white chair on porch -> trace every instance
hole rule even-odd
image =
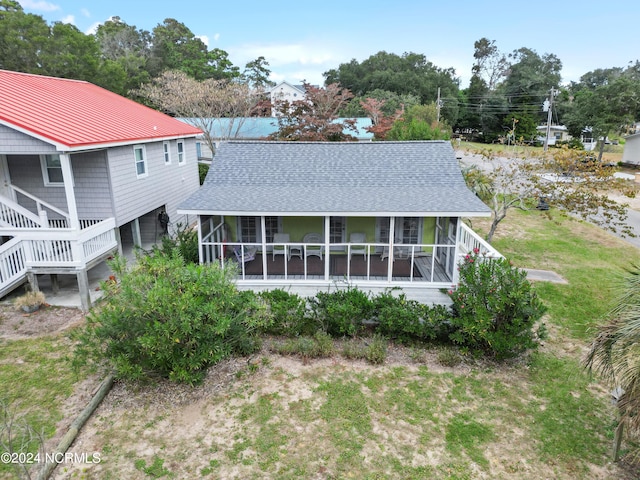
[[[323,240],[321,234],[312,232],[307,234],[303,238],[303,245],[305,252],[305,257],[313,256],[317,256],[322,260],[324,251]]]
[[[284,255],[286,259],[288,247],[287,245],[274,245],[278,244],[290,243],[290,235],[287,233],[274,233],[273,243],[274,243],[272,250],[272,260],[275,260],[275,255]]]
[[[349,257],[349,261],[351,260],[351,256],[354,255],[362,254],[366,261],[367,251],[367,247],[365,244],[366,238],[364,233],[352,233],[350,236],[350,244],[354,244],[350,246]]]

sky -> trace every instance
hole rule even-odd
[[[474,42],[484,37],[494,41],[500,52],[507,54],[524,46],[540,54],[555,54],[562,62],[562,82],[566,84],[597,68],[624,67],[640,58],[640,51],[636,27],[640,14],[640,1],[612,0],[599,4],[575,0],[525,2],[493,0],[456,1],[410,0],[385,1],[381,0],[327,0],[311,2],[272,2],[252,0],[153,0],[18,0],[25,12],[40,15],[50,24],[57,21],[71,23],[86,33],[93,33],[98,25],[115,16],[130,25],[150,31],[167,18],[173,18],[184,24],[211,49],[218,48],[227,52],[232,63],[242,70],[247,62],[262,56],[268,61],[272,80],[278,82],[324,84],[323,73],[353,59],[360,62],[381,51],[401,55],[406,52],[422,54],[438,68],[454,68],[462,89],[468,86],[473,62]]]

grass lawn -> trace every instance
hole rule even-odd
[[[177,478],[298,479],[302,478],[423,479],[507,479],[520,478],[589,479],[634,478],[609,460],[616,414],[609,402],[608,388],[587,376],[580,363],[596,325],[611,305],[617,282],[628,263],[640,261],[640,250],[594,227],[568,218],[554,223],[537,211],[528,213],[512,212],[499,228],[493,244],[518,266],[553,270],[569,281],[565,284],[536,283],[536,288],[549,310],[545,319],[551,335],[539,352],[503,365],[467,357],[462,363],[444,362],[443,348],[427,345],[401,346],[389,344],[386,362],[378,366],[344,358],[339,341],[331,358],[308,360],[275,354],[269,338],[260,354],[248,359],[232,359],[212,369],[201,387],[187,387],[161,383],[143,386],[118,383],[77,438],[71,452],[100,452],[100,464],[66,464],[58,466],[53,478]],[[0,345],[0,385],[50,435],[77,380],[68,375],[64,355],[69,343],[64,335],[36,339],[3,341]],[[14,363],[15,357],[28,358],[30,369]],[[11,478],[9,469],[0,470],[0,477]]]

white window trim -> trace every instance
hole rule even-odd
[[[136,178],[143,178],[148,176],[148,165],[145,145],[133,145],[134,161],[134,167],[136,174]],[[139,175],[137,166],[139,162],[136,156],[136,150],[141,149],[143,157],[142,163],[144,164],[144,173],[140,174]]]
[[[47,156],[60,156],[57,154],[40,154],[40,160],[43,178],[43,182],[45,187],[64,187],[64,181],[58,182],[50,181],[49,177],[49,173],[46,161]],[[61,168],[60,168],[62,173],[62,166]]]
[[[176,143],[177,147],[178,163],[178,165],[184,165],[186,162],[186,151],[185,142],[182,140],[178,140]],[[180,152],[180,145],[182,145],[182,152]]]
[[[171,158],[171,146],[169,141],[163,141],[163,153],[164,163],[165,165],[169,165],[172,163]]]

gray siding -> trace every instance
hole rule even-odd
[[[112,184],[116,223],[120,226],[136,218],[165,206],[172,223],[186,223],[186,218],[176,215],[177,206],[199,188],[199,182],[195,138],[184,139],[186,163],[178,165],[177,141],[170,141],[171,157],[171,164],[165,165],[162,142],[145,143],[147,163],[147,177],[137,178],[134,157],[133,145],[113,148],[108,151],[109,168]]]
[[[56,152],[56,150],[54,146],[3,125],[0,125],[0,153],[5,154],[36,154]]]
[[[113,208],[111,198],[108,175],[104,151],[99,151],[72,155],[71,158],[74,181],[74,189],[79,219],[105,219],[113,216]],[[20,188],[53,205],[65,211],[68,210],[64,188],[60,186],[45,186],[41,168],[40,157],[36,155],[8,155],[7,159],[12,183]],[[32,201],[21,198],[19,202],[36,214],[36,207]]]

